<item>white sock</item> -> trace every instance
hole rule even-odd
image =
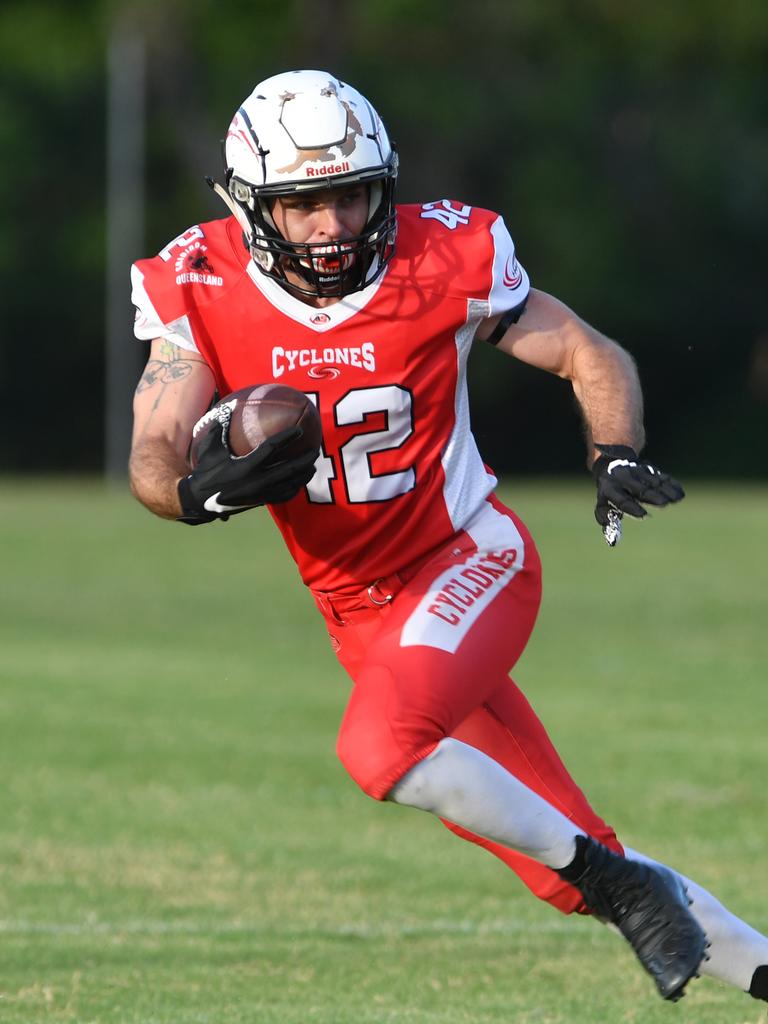
[[[585,832],[495,761],[477,749],[453,738],[444,738],[430,755],[409,771],[388,794],[388,799],[435,814],[476,834],[521,852],[554,869],[568,866],[575,854],[575,837]]]
[[[692,901],[691,911],[703,928],[711,944],[707,952],[711,958],[702,962],[700,972],[748,991],[756,968],[768,964],[768,938],[755,930],[729,911],[708,892],[696,883],[681,875]],[[625,847],[625,853],[628,858],[653,865],[657,863],[644,855]]]

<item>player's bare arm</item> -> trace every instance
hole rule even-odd
[[[182,349],[165,339],[159,338],[152,342],[149,360],[136,389],[134,400],[134,429],[129,469],[133,494],[151,511],[162,518],[175,519],[182,513],[177,490],[179,480],[188,473],[187,452],[193,426],[209,406],[215,387],[212,372],[198,354]]]
[[[647,514],[643,504],[663,506],[684,498],[683,488],[676,480],[649,463],[640,461],[637,455],[644,442],[642,391],[634,361],[624,349],[580,319],[559,300],[543,292],[531,289],[524,314],[505,331],[497,347],[526,363],[553,373],[570,381],[582,411],[586,430],[588,454],[587,464],[595,477],[597,488],[596,520],[603,528],[606,541],[613,547],[621,536],[621,516],[623,512],[639,519]],[[479,336],[486,339],[500,318],[488,321]]]
[[[202,358],[163,339],[154,339],[147,366],[137,387],[134,400],[134,433],[130,465],[130,479],[133,493],[151,511],[162,518],[178,520],[193,525],[206,523],[263,505],[289,500],[312,478],[317,453],[316,449],[267,465],[281,449],[295,438],[296,430],[283,431],[243,457],[235,459],[229,447],[225,426],[209,432],[199,448],[196,465],[189,466],[188,452],[194,426],[209,407],[215,388],[213,373]]]
[[[557,298],[532,288],[525,311],[517,323],[510,326],[498,344],[498,348],[528,364],[548,371],[570,381],[582,412],[587,432],[589,468],[601,454],[592,443],[627,446],[639,452],[644,442],[642,393],[634,361],[625,350],[582,320]],[[488,321],[489,333],[495,321]]]

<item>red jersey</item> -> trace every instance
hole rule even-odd
[[[409,565],[462,529],[498,482],[482,461],[470,430],[465,364],[480,321],[524,304],[530,285],[501,216],[445,200],[421,205],[399,206],[396,254],[382,275],[366,288],[322,309],[304,303],[258,270],[245,247],[240,227],[232,217],[193,227],[170,243],[157,257],[140,261],[132,267],[133,301],[137,308],[135,332],[140,339],[166,338],[182,348],[197,351],[211,368],[220,396],[247,386],[275,381],[305,391],[320,410],[324,445],[311,483],[291,501],[269,507],[306,584],[319,591],[360,588]]]

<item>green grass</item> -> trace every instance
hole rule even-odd
[[[492,857],[454,838],[426,815],[365,799],[334,759],[334,737],[348,687],[268,517],[257,513],[198,530],[159,522],[121,493],[95,483],[17,480],[0,486],[0,1022],[114,1024],[406,1024],[547,1024],[767,1022],[763,1005],[706,978],[677,1007],[663,1004],[623,943],[590,920],[564,918],[538,902]],[[609,552],[592,520],[589,484],[516,485],[505,493],[535,532],[545,563],[545,599],[539,626],[516,676],[543,717],[575,776],[628,843],[685,870],[761,929],[768,929],[765,803],[768,639],[765,574],[766,489],[692,486],[685,505],[627,525],[623,545]]]

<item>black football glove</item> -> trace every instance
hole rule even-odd
[[[314,450],[291,459],[280,460],[280,452],[303,435],[301,427],[290,428],[265,441],[249,454],[239,457],[232,454],[226,442],[225,425],[221,430],[213,428],[201,444],[195,469],[177,484],[182,513],[176,520],[194,526],[220,519],[226,521],[230,516],[264,504],[274,504],[290,500],[311,480],[319,450]]]
[[[592,470],[597,486],[596,521],[605,529],[614,521],[617,513],[623,513],[638,518],[644,517],[647,513],[640,503],[661,507],[680,500],[685,496],[683,488],[678,481],[649,463],[641,461],[635,450],[628,446],[595,444],[596,448],[602,453],[593,464]]]

